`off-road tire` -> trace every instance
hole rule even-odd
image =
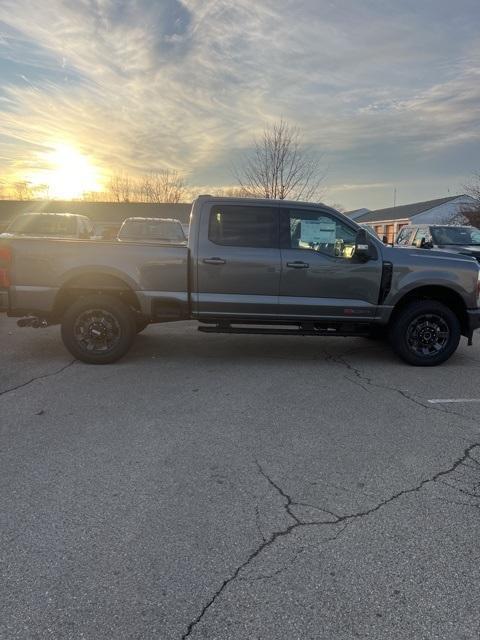
[[[113,296],[98,294],[91,294],[77,299],[66,311],[61,322],[61,335],[65,346],[76,359],[89,364],[109,364],[117,361],[129,351],[137,332],[135,318],[127,305],[121,300]],[[106,335],[102,343],[102,331]],[[92,330],[95,335],[91,336]]]
[[[395,314],[389,327],[389,340],[392,348],[396,354],[406,362],[415,366],[436,366],[448,360],[458,347],[461,335],[461,329],[459,319],[451,309],[442,303],[432,300],[420,300],[412,302]],[[424,337],[430,338],[430,334],[434,336],[430,341],[430,345]]]

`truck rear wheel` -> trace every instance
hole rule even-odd
[[[62,320],[61,331],[63,341],[66,347],[74,357],[86,363],[97,364],[107,364],[115,362],[128,352],[137,332],[135,320],[128,306],[121,300],[112,296],[96,294],[92,294],[78,299],[67,309]]]
[[[442,303],[432,300],[420,300],[411,303],[401,310],[394,318],[389,329],[389,337],[392,348],[407,363],[417,366],[433,366],[438,365],[448,360],[458,347],[461,331],[459,320],[453,311]]]

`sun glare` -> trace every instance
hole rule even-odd
[[[100,191],[102,188],[99,170],[92,163],[89,158],[70,145],[64,144],[57,144],[53,150],[42,155],[42,160],[46,168],[38,171],[31,178],[31,184],[36,185],[45,185],[48,192],[49,197],[63,199],[72,199],[80,197],[87,192]]]

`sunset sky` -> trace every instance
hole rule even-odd
[[[480,169],[480,1],[474,0],[231,0],[0,0],[0,181],[22,180],[49,184],[51,196],[67,197],[81,190],[101,190],[110,172],[139,173],[170,168],[185,172],[189,184],[199,192],[236,183],[231,173],[265,126],[281,117],[303,129],[309,148],[320,155],[325,166],[325,201],[351,208],[392,206],[393,188],[397,187],[397,204],[463,192],[472,174]]]

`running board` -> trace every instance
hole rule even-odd
[[[237,327],[229,325],[219,324],[213,326],[199,326],[197,330],[207,333],[240,334],[275,335],[288,335],[311,336],[331,336],[346,337],[365,336],[369,335],[369,330],[365,329],[362,331],[348,331],[332,328],[325,328],[321,329],[298,327],[290,329],[271,327],[273,328],[259,327],[247,327],[241,326]]]

